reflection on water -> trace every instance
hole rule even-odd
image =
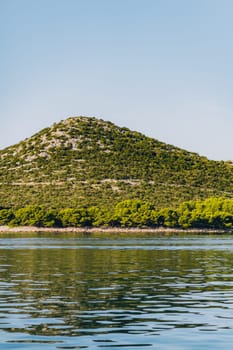
[[[204,349],[207,345],[212,349],[232,349],[233,332],[233,238],[229,236],[220,237],[214,236],[157,237],[149,236],[143,239],[139,236],[134,238],[121,235],[108,237],[78,235],[0,235],[0,349],[7,349],[123,349],[147,348],[156,349]]]

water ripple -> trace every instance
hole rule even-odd
[[[46,235],[12,236],[2,235],[0,239],[0,346],[4,349],[28,349],[32,350],[43,349],[129,349],[139,348],[170,349],[203,349],[207,346],[214,350],[222,348],[232,350],[233,334],[233,240],[231,236],[177,237],[138,238],[126,237],[96,238],[61,235]]]

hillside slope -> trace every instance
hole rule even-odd
[[[233,169],[231,163],[212,161],[198,155],[161,142],[125,128],[118,127],[112,123],[94,118],[84,117],[72,117],[43,130],[31,137],[15,145],[0,151],[0,206],[9,207],[18,207],[30,204],[42,204],[48,207],[73,207],[87,205],[110,206],[124,199],[137,198],[148,200],[158,207],[175,206],[182,201],[190,199],[205,198],[213,195],[218,196],[233,197]]]

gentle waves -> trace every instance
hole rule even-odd
[[[11,235],[0,235],[0,349],[101,349],[105,350],[130,349],[207,349],[232,349],[233,339],[233,237],[229,236],[154,236],[136,237],[121,235],[77,235],[67,234],[41,235],[31,234]]]

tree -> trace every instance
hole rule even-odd
[[[90,226],[92,222],[91,216],[90,215],[87,209],[83,208],[75,208],[77,209],[71,208],[68,208],[60,210],[59,215],[59,217],[61,221],[63,227],[69,227],[67,226],[75,227]]]
[[[0,225],[9,225],[10,223],[14,218],[14,214],[12,210],[10,209],[1,209],[0,212]]]
[[[178,216],[177,211],[167,208],[163,208],[165,209],[161,209],[157,214],[157,222],[159,226],[172,227],[178,227]]]
[[[21,225],[32,226],[45,227],[49,227],[60,226],[60,222],[57,216],[57,212],[54,210],[48,210],[46,209],[42,206],[26,206],[28,207],[18,209],[15,213],[15,216],[11,223],[14,225]]]
[[[119,225],[124,227],[143,226],[152,226],[154,222],[153,219],[153,213],[154,207],[148,202],[147,202],[140,200],[134,199],[136,200],[126,200],[121,202],[116,205],[114,215],[114,219]]]

